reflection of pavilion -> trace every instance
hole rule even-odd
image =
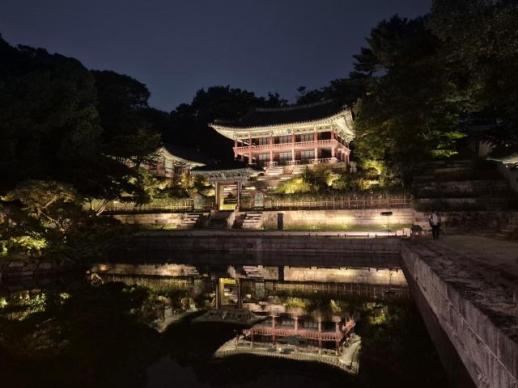
[[[361,346],[361,338],[353,332],[344,334],[339,328],[339,323],[335,319],[334,328],[329,329],[329,322],[325,326],[321,319],[314,320],[301,318],[297,316],[287,317],[279,317],[272,314],[268,320],[255,325],[249,329],[245,329],[241,334],[222,345],[216,352],[215,357],[223,357],[240,354],[245,354],[290,359],[300,361],[308,361],[324,363],[341,369],[352,374],[357,374],[359,369],[359,354]]]
[[[317,267],[287,266],[237,265],[228,266],[224,264],[191,265],[187,264],[138,264],[110,263],[91,266],[91,271],[100,274],[104,281],[121,281],[127,284],[162,288],[166,287],[193,291],[197,295],[204,293],[214,293],[214,308],[243,307],[255,313],[266,313],[257,302],[269,295],[281,294],[322,295],[352,295],[375,300],[396,297],[408,297],[408,287],[401,268],[341,267],[327,268]]]

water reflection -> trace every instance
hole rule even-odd
[[[3,283],[0,287],[0,365],[6,381],[13,380],[20,386],[32,386],[37,379],[40,386],[123,386],[137,387],[180,386],[199,387],[226,386],[259,386],[286,387],[297,381],[322,386],[405,386],[436,386],[444,383],[443,374],[427,335],[411,302],[403,273],[392,261],[389,266],[363,266],[341,262],[342,266],[308,265],[307,260],[276,265],[246,261],[192,260],[150,264],[133,261],[129,263],[114,262],[98,263],[91,266],[87,275],[38,284]],[[426,374],[430,384],[421,380]]]

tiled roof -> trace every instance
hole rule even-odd
[[[182,159],[207,165],[212,164],[216,161],[215,160],[201,153],[201,151],[195,149],[182,146],[178,145],[174,145],[169,143],[164,144],[164,148],[172,155]]]
[[[307,105],[291,106],[283,108],[267,109],[256,109],[243,116],[239,119],[234,121],[228,121],[216,120],[214,124],[224,126],[239,128],[256,127],[285,124],[318,120],[335,115],[344,109],[344,106],[335,102],[329,100],[321,102]]]
[[[226,161],[218,162],[199,167],[195,167],[192,171],[202,172],[215,171],[222,171],[246,169],[255,170],[259,172],[263,171],[261,168],[246,164],[245,162],[237,161]]]

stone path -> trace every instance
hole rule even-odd
[[[518,388],[518,243],[470,235],[452,235],[443,237],[438,241],[427,239],[406,242],[402,247],[403,259],[414,281],[418,283],[420,289],[444,330],[460,355],[477,386],[487,388],[497,387]]]
[[[460,254],[466,256],[475,263],[502,273],[506,278],[515,280],[518,288],[518,242],[507,241],[469,235],[453,235],[451,236],[445,236],[438,241],[432,242],[437,245],[443,247],[456,251]]]

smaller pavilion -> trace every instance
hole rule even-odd
[[[197,150],[181,146],[166,143],[153,153],[153,161],[142,166],[154,175],[167,178],[175,179],[179,178],[185,173],[189,173],[193,168],[205,166],[214,162],[213,160],[204,156]]]
[[[192,175],[200,175],[206,178],[215,188],[216,208],[219,210],[230,210],[239,209],[244,184],[249,181],[251,177],[254,177],[260,174],[262,170],[240,163],[237,162],[233,163],[223,163],[215,164],[194,168],[191,172]]]

